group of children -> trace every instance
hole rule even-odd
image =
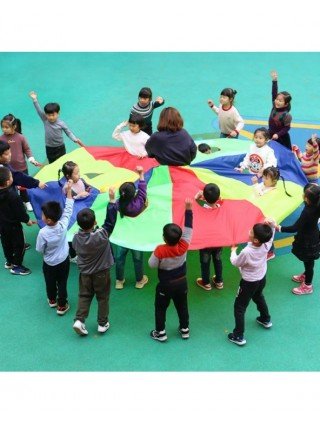
[[[90,186],[80,176],[79,165],[68,160],[59,171],[59,181],[66,196],[64,210],[57,201],[49,201],[42,205],[42,219],[45,225],[39,232],[35,249],[43,255],[43,270],[49,307],[56,308],[57,315],[64,315],[69,309],[67,289],[71,251],[79,269],[79,299],[73,327],[79,335],[88,335],[85,323],[93,296],[98,300],[98,332],[105,333],[109,328],[110,269],[115,262],[116,268],[116,289],[123,290],[125,282],[125,263],[128,252],[132,255],[136,280],[135,288],[142,289],[149,281],[143,271],[143,252],[119,246],[112,248],[109,241],[118,216],[136,217],[148,207],[146,183],[142,166],[137,166],[136,170],[139,176],[138,191],[132,182],[125,182],[119,188],[119,199],[115,199],[115,188],[110,188],[105,220],[101,227],[97,226],[94,210],[87,208],[82,209],[77,215],[78,230],[70,245],[67,240],[67,230],[75,201],[90,195]],[[271,219],[255,224],[249,233],[249,243],[237,256],[237,247],[232,247],[230,260],[233,265],[239,268],[242,278],[234,305],[235,327],[233,332],[228,335],[229,340],[238,345],[244,345],[244,318],[246,309],[251,299],[255,302],[260,315],[256,321],[266,329],[272,326],[271,317],[262,292],[266,283],[267,260],[274,257],[273,242],[275,231],[296,233],[292,251],[304,265],[304,272],[291,278],[300,285],[291,291],[298,295],[313,293],[312,284],[314,261],[320,257],[318,221],[320,214],[320,189],[317,183],[317,169],[319,158],[319,140],[314,134],[307,143],[306,152],[302,154],[294,145],[293,149],[309,182],[304,188],[303,195],[305,206],[298,221],[292,226],[280,226]],[[22,189],[38,187],[45,190],[46,185],[28,175],[25,156],[36,166],[42,165],[34,159],[27,141],[21,133],[21,122],[10,113],[1,122],[3,134],[0,139],[0,224],[1,240],[6,261],[5,268],[18,275],[30,274],[30,270],[23,265],[23,261],[26,244],[21,223],[35,224],[26,213],[32,209],[28,199]],[[166,311],[172,298],[179,317],[179,333],[183,339],[189,338],[189,324],[186,255],[192,236],[192,210],[193,200],[188,198],[185,202],[185,223],[184,230],[172,222],[163,227],[164,244],[157,247],[149,259],[148,265],[158,269],[158,282],[155,298],[155,328],[149,335],[154,339],[162,342],[167,340],[165,327]],[[252,175],[253,188],[258,197],[276,188],[280,176],[274,151],[267,145],[270,138],[291,150],[289,131],[291,119],[290,110],[291,95],[286,92],[278,93],[276,72],[271,72],[273,106],[269,120],[269,129],[259,128],[255,130],[250,151],[236,169],[239,173],[247,169]],[[116,127],[112,136],[123,143],[126,150],[139,159],[148,156],[145,145],[152,132],[152,115],[154,109],[164,104],[164,99],[160,96],[153,103],[151,89],[144,87],[139,92],[138,101],[131,109],[129,119]],[[37,112],[44,124],[47,160],[50,164],[66,153],[62,132],[79,145],[84,146],[59,117],[60,106],[56,103],[48,103],[42,111],[35,92],[30,93]],[[210,107],[217,115],[222,138],[237,138],[244,125],[243,120],[234,105],[235,90],[228,88],[221,91],[219,108],[211,100],[207,101]],[[222,263],[221,258],[222,247],[212,246],[200,250],[201,277],[195,283],[204,290],[223,289]],[[213,183],[208,183],[201,192],[194,194],[194,201],[206,208],[217,209],[222,207],[219,187]],[[201,152],[210,153],[210,146],[202,144],[198,147]],[[210,267],[211,257],[214,265],[215,275],[210,278]],[[60,181],[61,172],[66,182]],[[122,131],[127,125],[130,130]],[[20,187],[20,197],[17,191]]]

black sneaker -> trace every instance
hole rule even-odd
[[[29,250],[31,247],[32,246],[28,243],[25,243],[25,247],[24,245],[25,249],[25,250]]]
[[[10,272],[15,275],[23,275],[21,276],[29,275],[31,272],[31,270],[21,265],[22,266],[13,266],[13,268],[11,268]]]
[[[188,339],[189,337],[189,328],[178,328],[178,330],[183,340],[184,339]]]
[[[232,333],[229,333],[228,336],[229,341],[230,341],[240,346],[244,345],[246,344],[246,340],[242,337],[236,336]]]
[[[264,327],[265,328],[271,328],[272,326],[272,322],[269,320],[270,321],[262,320],[260,316],[256,318],[257,323],[258,323]]]
[[[155,330],[152,330],[150,333],[151,338],[152,338],[161,342],[165,342],[167,340],[167,336],[165,330],[159,332]]]

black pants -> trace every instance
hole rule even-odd
[[[66,154],[66,149],[64,144],[57,147],[54,147],[46,146],[46,153],[48,160],[49,164],[54,162],[56,160],[62,156]]]
[[[96,296],[98,307],[97,320],[99,325],[104,326],[108,321],[109,312],[110,280],[110,269],[88,275],[80,273],[79,278],[79,293],[78,308],[76,313],[75,320],[79,320],[84,323],[89,313],[91,303],[94,296]]]
[[[19,194],[23,202],[25,203],[30,201],[27,190],[25,189],[21,190],[19,190]],[[28,169],[24,169],[26,170],[22,170],[21,172],[28,175]]]
[[[160,283],[159,282],[156,288],[155,303],[155,326],[157,331],[161,331],[165,329],[166,316],[166,312],[171,300],[172,299],[178,315],[179,319],[180,328],[188,328],[189,324],[189,318],[188,307],[187,294],[188,290],[187,285],[187,281],[185,277],[178,279],[173,281],[169,281],[164,284]]]
[[[69,254],[71,258],[75,258],[77,256],[76,252],[73,247],[72,244],[72,242],[68,242],[69,248]]]
[[[289,133],[286,134],[280,137],[276,141],[291,151],[292,150],[291,139]]]
[[[25,251],[25,242],[24,238],[23,229],[21,223],[11,224],[13,225],[7,224],[0,228],[1,234],[1,241],[5,257],[8,263],[20,266],[22,265]]]
[[[308,260],[303,262],[304,263],[305,271],[305,282],[307,285],[311,285],[314,273],[314,268],[315,260]]]
[[[249,282],[241,279],[237,295],[234,304],[235,328],[233,332],[236,336],[243,337],[244,331],[244,319],[245,313],[251,299],[256,304],[257,308],[260,313],[261,320],[265,321],[269,321],[270,317],[267,305],[263,294],[263,290],[266,284],[266,278],[264,275],[264,278],[258,281]]]
[[[67,283],[69,272],[70,265],[69,256],[63,262],[53,266],[48,265],[47,263],[43,262],[43,270],[46,286],[47,298],[50,300],[57,300],[59,306],[65,306],[67,299]]]

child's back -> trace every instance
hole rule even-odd
[[[86,232],[81,229],[75,235],[72,242],[73,247],[77,253],[78,258],[77,263],[81,273],[88,274],[92,274],[111,267],[114,263],[107,231],[103,228],[97,228],[90,232]]]

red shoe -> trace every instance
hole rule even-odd
[[[60,315],[64,315],[70,308],[69,304],[67,303],[63,306],[58,306],[57,309],[57,314]]]
[[[196,283],[196,284],[204,289],[204,290],[209,291],[213,288],[212,287],[210,283],[206,284],[203,283],[202,278],[197,278]]]
[[[57,303],[55,299],[47,299],[48,303],[50,308],[53,308],[57,306]]]
[[[267,261],[272,259],[275,258],[275,253],[273,251],[269,251],[267,254]]]
[[[223,289],[223,282],[221,281],[222,282],[218,282],[217,283],[216,278],[215,274],[212,278],[212,281],[215,288],[220,290]]]
[[[303,273],[299,275],[293,275],[292,277],[292,281],[300,283],[304,283],[305,281],[305,274]]]
[[[313,292],[313,285],[306,285],[304,281],[300,286],[292,289],[292,293],[297,294],[295,295],[299,295],[312,294]]]

